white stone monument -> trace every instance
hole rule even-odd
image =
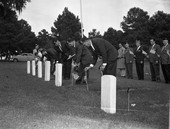
[[[32,60],[32,75],[35,76],[36,74],[36,70],[35,72],[36,69],[35,60]]]
[[[58,86],[62,86],[62,64],[57,62],[55,68],[55,85]]]
[[[45,81],[50,81],[50,61],[45,61]]]
[[[111,75],[103,75],[101,78],[101,109],[105,111],[106,113],[110,113],[112,114],[116,113],[116,77]]]
[[[31,73],[30,68],[31,70],[30,61],[27,61],[27,74],[30,74]]]
[[[38,78],[42,78],[42,61],[38,61]]]

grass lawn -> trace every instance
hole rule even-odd
[[[71,85],[71,80],[63,81],[63,87],[55,87],[53,78],[50,82],[45,82],[44,79],[39,79],[30,75],[26,75],[26,63],[0,62],[0,129],[97,129],[164,129],[168,129],[168,116],[169,110],[168,103],[170,90],[170,84],[151,82],[148,75],[145,77],[145,81],[138,81],[136,75],[134,73],[134,78],[135,79],[131,80],[124,78],[117,77],[117,113],[113,115],[114,114],[108,114],[104,112],[100,109],[100,72],[95,68],[90,71],[90,76],[89,85],[90,91],[87,91],[85,85]],[[127,90],[128,86],[130,89],[130,112],[127,111]],[[145,69],[146,71],[148,66],[147,64]],[[162,74],[160,79],[163,80]]]

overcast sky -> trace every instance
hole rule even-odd
[[[170,14],[170,0],[82,0],[83,24],[86,36],[92,29],[96,29],[101,32],[102,35],[104,31],[105,31],[110,27],[112,27],[117,30],[121,29],[120,24],[123,20],[123,16],[126,16],[129,9],[133,7],[138,7],[148,12],[151,17],[156,11],[160,10]],[[51,32],[51,27],[53,26],[53,22],[57,19],[58,15],[62,13],[65,7],[68,7],[69,11],[80,17],[80,0],[32,0],[32,2],[27,4],[26,9],[24,9],[22,13],[19,15],[19,19],[24,19],[31,25],[32,29],[32,31],[36,34],[43,29],[46,29],[50,34]]]

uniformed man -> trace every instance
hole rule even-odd
[[[126,77],[130,79],[133,79],[133,66],[134,56],[134,52],[132,48],[130,46],[129,48],[129,43],[126,43],[125,46],[125,54],[124,55],[125,59],[126,73]]]
[[[168,41],[169,40],[165,38],[163,41],[163,45],[160,56],[161,56],[161,64],[163,75],[164,75],[165,83],[169,83],[170,81],[170,45]]]
[[[138,77],[138,80],[144,80],[144,59],[146,54],[147,56],[147,53],[142,49],[140,40],[136,40],[136,48],[134,52],[135,57],[136,69]]]
[[[154,39],[151,39],[150,42],[151,46],[149,50],[149,54],[148,54],[150,65],[151,77],[152,81],[155,81],[160,82],[160,60],[159,62],[160,57],[161,49],[159,45],[155,43]]]

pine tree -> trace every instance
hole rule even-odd
[[[54,23],[54,27],[51,27],[51,29],[53,37],[58,38],[60,39],[58,40],[67,40],[71,38],[72,39],[82,38],[81,37],[81,25],[80,20],[77,15],[77,18],[73,13],[68,10],[68,8],[65,8],[61,16],[60,14],[57,19]],[[78,36],[77,35],[78,32],[80,35],[80,37]]]

